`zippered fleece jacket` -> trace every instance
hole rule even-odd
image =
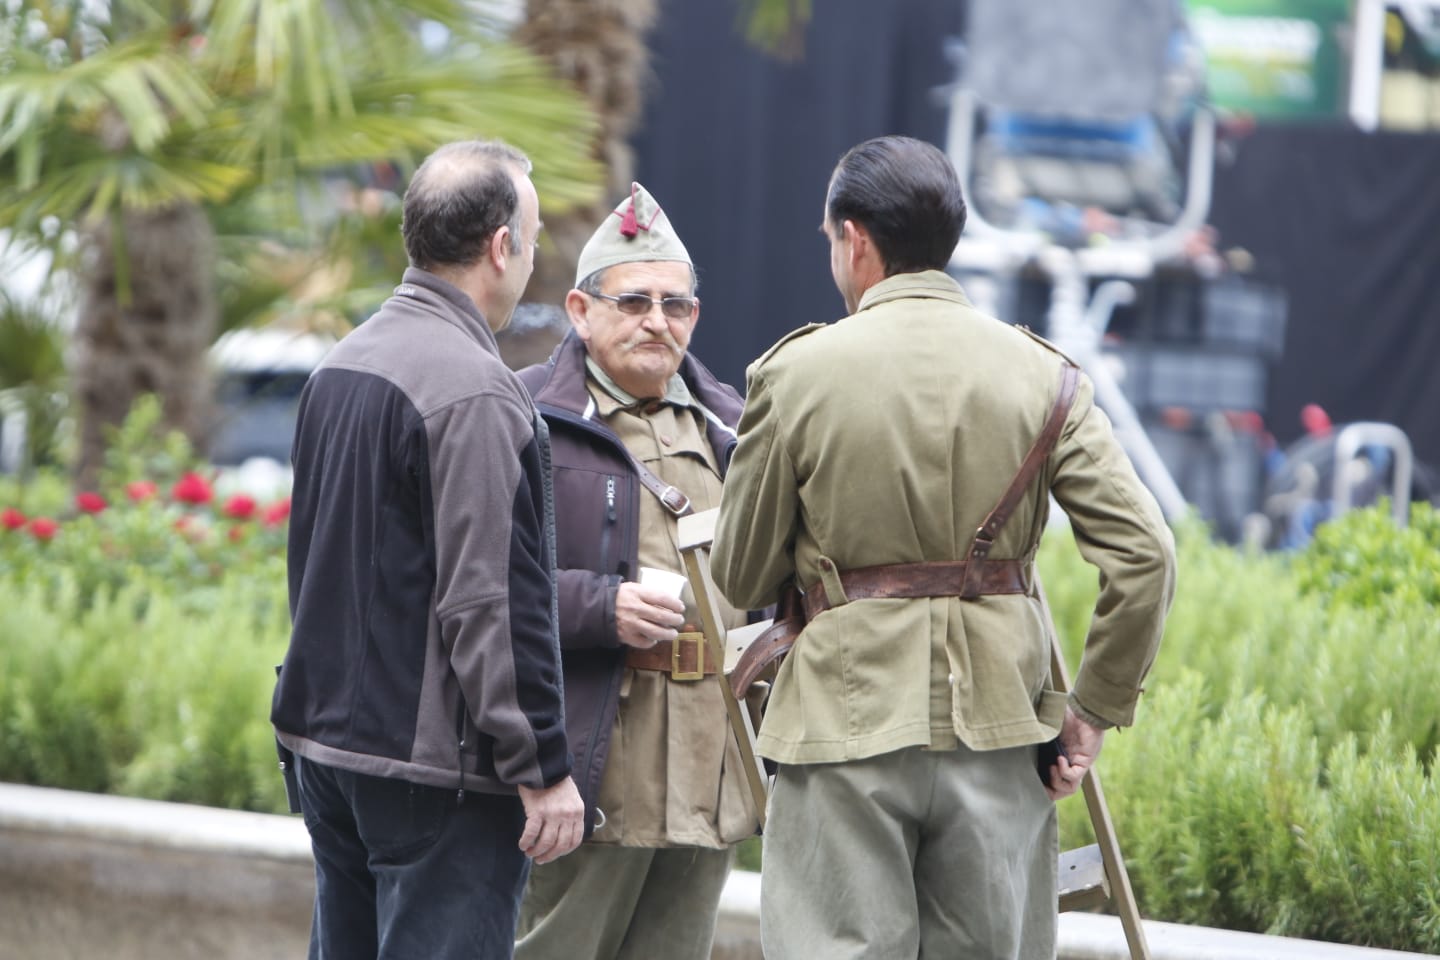
[[[553,578],[554,536],[546,428],[517,377],[502,363],[491,329],[467,295],[431,273],[411,268],[379,312],[339,343],[310,378],[301,399],[292,456],[295,474],[288,554],[292,637],[273,699],[272,721],[281,742],[300,756],[336,768],[430,785],[497,793],[554,785],[569,774]]]
[[[576,765],[574,778],[585,803],[586,837],[593,831],[600,785],[606,763],[625,670],[626,647],[621,644],[616,626],[615,605],[620,582],[638,578],[640,497],[653,495],[642,487],[631,460],[616,433],[598,417],[587,386],[584,342],[571,330],[546,362],[520,370],[519,377],[531,392],[553,438],[558,532],[558,590],[568,728]],[[678,372],[694,398],[718,419],[707,424],[706,436],[723,476],[736,442],[733,428],[740,418],[742,400],[733,388],[721,382],[688,352]]]

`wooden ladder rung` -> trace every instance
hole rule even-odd
[[[1059,857],[1058,884],[1059,911],[1086,910],[1103,906],[1109,901],[1110,892],[1100,845],[1094,844],[1062,852]]]

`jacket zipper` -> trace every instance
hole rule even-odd
[[[463,750],[466,744],[464,729],[466,715],[465,708],[462,702],[457,719],[457,758],[458,786],[456,800],[457,806],[462,805],[465,797],[465,778]]]
[[[600,548],[600,569],[608,571],[609,567],[609,556],[612,531],[617,522],[616,495],[616,477],[612,475],[605,478],[606,521],[601,533]]]

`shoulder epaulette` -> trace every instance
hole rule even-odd
[[[1067,354],[1052,342],[1042,337],[1025,325],[1015,324],[1014,328],[1021,332],[1039,344],[1046,349],[1057,354],[1071,364],[1077,366],[1081,366]]]
[[[787,344],[803,336],[828,326],[826,323],[812,323],[792,330],[775,343],[756,360],[753,365],[758,367],[763,364]]]

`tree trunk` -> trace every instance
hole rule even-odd
[[[117,238],[109,222],[87,233],[87,266],[75,336],[73,383],[80,410],[80,443],[75,478],[79,490],[94,487],[108,444],[107,428],[121,424],[137,397],[151,392],[160,398],[166,428],[182,430],[201,449],[209,402],[209,380],[205,354],[215,335],[218,319],[214,276],[215,238],[211,223],[198,206],[183,204],[153,211],[125,213],[123,231]]]
[[[633,176],[633,152],[627,140],[639,121],[643,104],[643,86],[651,79],[646,38],[657,18],[657,0],[528,0],[525,19],[511,38],[550,62],[559,75],[587,97],[600,122],[593,153],[607,171],[604,198],[599,204],[545,216],[545,230],[534,271],[524,296],[525,301],[559,307],[575,281],[574,271],[581,250],[602,219],[628,190]],[[553,346],[570,326],[561,318],[544,337]]]

